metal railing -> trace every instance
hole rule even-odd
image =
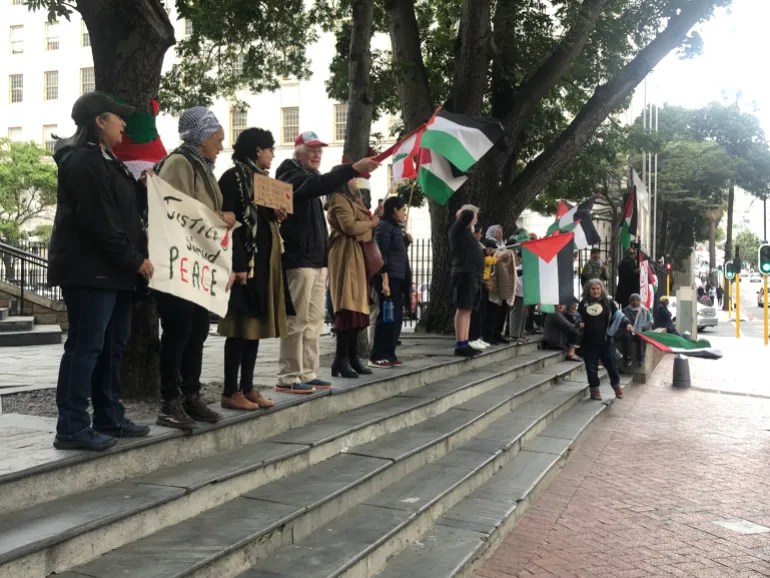
[[[47,283],[48,267],[48,246],[44,244],[13,241],[15,242],[0,242],[0,280],[19,288],[19,313],[24,312],[25,294],[32,293],[54,301],[62,301],[61,289],[57,287],[49,287]]]

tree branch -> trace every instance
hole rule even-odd
[[[528,163],[525,169],[512,183],[504,184],[501,191],[516,197],[514,202],[517,215],[575,158],[597,128],[632,92],[635,88],[668,53],[683,42],[689,30],[697,23],[708,16],[718,2],[714,0],[693,0],[676,15],[671,17],[666,28],[659,34],[609,82],[597,88],[594,94],[586,103],[566,130],[534,160]]]
[[[448,100],[448,108],[461,114],[480,115],[484,96],[486,92],[492,42],[490,16],[490,0],[464,0],[459,35],[459,53],[455,61],[455,72],[452,92]]]
[[[421,50],[421,37],[414,9],[414,0],[387,0],[385,6],[388,16],[389,29],[392,47],[393,60],[398,80],[398,91],[406,129],[413,130],[428,119],[434,110],[428,78]]]
[[[597,20],[610,0],[584,0],[573,24],[547,60],[518,88],[510,110],[503,120],[510,142],[516,142],[524,126],[525,120],[536,107],[538,103],[559,81],[582,52],[596,25]]]

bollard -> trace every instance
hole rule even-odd
[[[689,388],[691,384],[689,366],[689,361],[687,357],[681,354],[676,356],[673,367],[673,373],[672,386],[679,388]]]

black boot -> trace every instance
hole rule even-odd
[[[350,365],[353,370],[360,374],[366,375],[373,374],[372,370],[362,364],[358,356],[358,345],[359,331],[351,331],[348,350],[349,354]]]
[[[336,331],[336,345],[335,358],[332,364],[331,371],[332,377],[356,378],[360,375],[354,371],[350,364],[349,351],[349,342],[353,332],[349,331]]]

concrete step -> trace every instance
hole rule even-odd
[[[541,354],[535,343],[522,346],[507,346],[496,348],[471,359],[457,358],[449,354],[414,360],[403,367],[381,371],[353,380],[334,380],[335,388],[301,396],[275,392],[269,394],[277,404],[271,409],[258,412],[243,412],[224,410],[216,403],[211,406],[226,417],[216,424],[202,424],[191,433],[155,426],[151,426],[151,435],[145,438],[120,440],[115,447],[101,453],[78,451],[53,451],[43,463],[36,457],[0,464],[0,514],[23,508],[176,465],[242,448],[286,431],[365,406],[467,373],[477,372],[493,368],[520,357],[525,360]],[[547,357],[543,360],[557,361],[557,357]]]
[[[0,321],[3,320],[7,319],[9,315],[9,308],[7,307],[0,307]]]
[[[209,511],[273,480],[305,470],[313,464],[345,472],[345,467],[333,465],[341,451],[384,435],[394,435],[420,426],[431,432],[421,438],[425,451],[449,437],[460,439],[462,426],[468,430],[519,403],[526,401],[558,380],[579,370],[579,364],[560,365],[558,352],[536,352],[497,364],[496,370],[478,370],[423,387],[419,392],[397,396],[304,426],[249,445],[133,478],[129,483],[119,483],[24,509],[0,518],[0,571],[34,567],[43,575],[85,562],[98,555],[174,524],[186,525],[185,519],[195,516],[206,518]],[[417,457],[394,468],[394,461],[368,457],[364,462],[380,463],[390,471],[379,473],[366,487],[376,488],[422,463]],[[474,410],[450,410],[451,405],[486,398],[486,406]],[[544,373],[518,376],[526,370],[538,370]],[[558,368],[550,374],[543,369],[548,363]],[[298,483],[296,487],[307,493],[308,483]],[[345,461],[360,461],[358,457],[345,456]],[[43,519],[48,530],[40,530]]]
[[[34,317],[29,316],[15,316],[2,319],[0,319],[0,333],[15,332],[24,332],[31,331],[35,323]]]
[[[509,401],[525,398],[528,391],[546,391],[554,405],[538,417],[517,423],[518,431],[508,424],[508,435],[515,439],[523,439],[529,431],[542,429],[551,413],[585,395],[585,386],[556,386],[552,389],[532,385],[520,386],[516,380],[478,397],[487,397],[487,407],[476,411],[453,409],[418,424],[349,450],[294,474],[245,493],[233,500],[184,522],[112,551],[89,563],[73,568],[73,572],[94,577],[132,575],[147,577],[204,575],[211,576],[231,576],[260,560],[277,560],[301,540],[299,552],[288,563],[293,564],[306,553],[304,542],[319,536],[335,536],[330,541],[337,545],[324,555],[336,552],[342,561],[384,528],[399,527],[420,513],[426,524],[430,517],[426,513],[443,507],[441,500],[457,501],[489,477],[502,465],[505,455],[518,451],[514,441],[509,443],[507,452],[495,449],[482,452],[463,449],[462,444],[470,440],[476,426],[488,419],[495,424],[498,409],[505,407],[504,417],[510,415],[510,405],[501,403],[498,390],[508,390]],[[326,576],[314,561],[299,567],[298,576]],[[522,415],[534,415],[539,407],[522,403]],[[159,483],[146,478],[143,483]],[[341,528],[335,534],[329,527]],[[273,567],[259,568],[275,572]]]
[[[533,439],[555,417],[581,401],[586,395],[586,384],[561,384],[496,421],[490,428],[437,460],[427,464],[344,513],[330,523],[313,532],[305,539],[277,551],[242,574],[239,578],[313,576],[318,578],[344,576],[351,577],[371,576],[385,567],[387,560],[399,554],[408,543],[419,539],[447,514],[464,502],[497,475],[498,471],[517,459],[526,440]],[[525,477],[543,463],[526,463],[515,468],[517,475]],[[423,565],[421,572],[403,572],[398,576],[438,576]],[[476,513],[476,508],[468,505],[463,508]],[[516,499],[510,498],[509,505],[516,504]]]
[[[486,554],[494,549],[503,539],[562,468],[570,453],[590,426],[609,404],[585,400],[578,403],[531,440],[523,444],[520,452],[483,485],[446,512],[427,532],[411,541],[401,553],[389,560],[381,572],[376,574],[377,578],[401,578],[405,576],[430,576],[434,578],[454,578],[472,576]],[[611,399],[614,394],[608,386],[602,385],[603,397]]]
[[[26,346],[56,344],[61,343],[62,339],[62,331],[60,325],[33,325],[30,329],[22,330],[0,331],[0,347],[17,346]],[[9,320],[15,319],[15,317],[10,317]],[[8,321],[3,321],[2,324]]]

